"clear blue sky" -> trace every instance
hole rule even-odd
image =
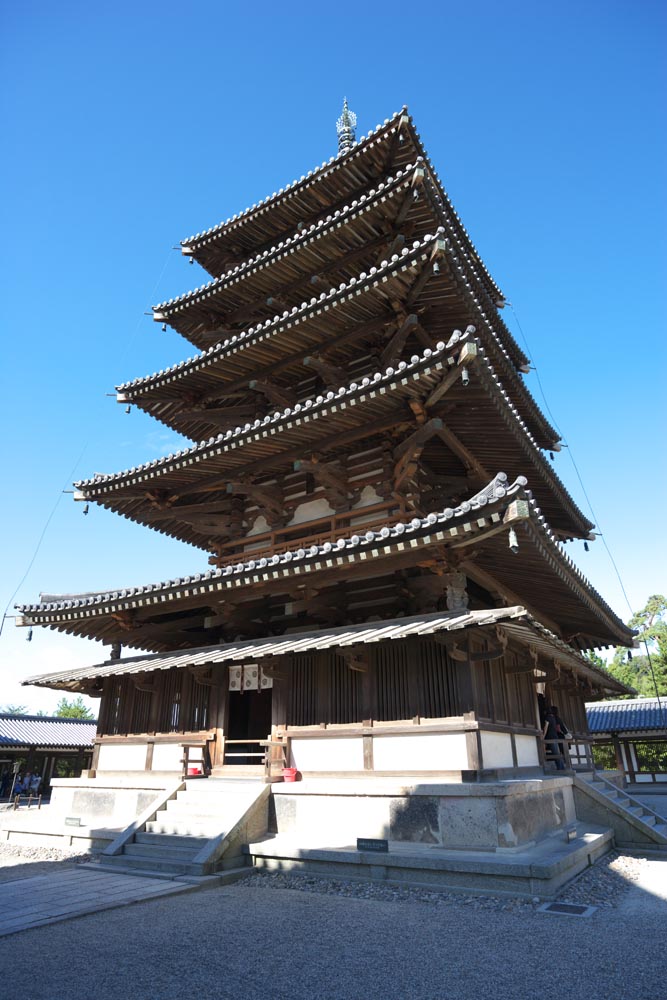
[[[3,316],[2,391],[4,470],[1,608],[19,586],[61,489],[77,478],[124,469],[181,446],[176,435],[135,411],[129,415],[109,397],[117,383],[160,369],[194,353],[184,340],[143,316],[150,305],[203,283],[206,275],[171,249],[181,239],[225,219],[316,166],[335,152],[335,121],[346,94],[364,133],[407,103],[449,195],[492,275],[516,310],[554,418],[576,460],[596,515],[635,609],[667,586],[661,513],[665,495],[665,236],[667,232],[664,50],[667,12],[664,2],[443,2],[412,7],[403,3],[246,4],[152,2],[101,4],[27,2],[4,6],[0,27],[2,116]],[[16,601],[33,602],[43,593],[82,592],[168,579],[204,569],[206,555],[93,507],[87,518],[69,496],[62,496]],[[100,645],[36,629],[32,643],[8,621],[0,643],[0,703],[20,701],[32,709],[54,707],[59,694],[16,686],[19,679],[34,673],[100,661],[107,655]],[[586,555],[580,542],[568,547],[574,559],[623,619],[629,614],[609,559],[599,540]],[[557,470],[587,513],[588,509],[566,449],[556,457]],[[534,373],[528,385],[543,404]],[[508,310],[505,320],[524,343]]]

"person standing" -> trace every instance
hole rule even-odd
[[[558,738],[560,734],[559,729],[559,720],[558,711],[555,706],[549,707],[545,718],[544,733],[547,750],[555,764],[557,770],[564,770],[565,768],[561,747]]]

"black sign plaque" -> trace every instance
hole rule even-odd
[[[388,853],[388,841],[384,839],[361,838],[357,838],[357,851],[371,851],[384,853]]]

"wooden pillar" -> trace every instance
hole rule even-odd
[[[229,670],[227,666],[222,666],[218,683],[214,689],[217,694],[211,707],[211,719],[212,727],[215,733],[215,749],[211,763],[213,767],[220,766],[224,763],[224,742],[228,701]]]

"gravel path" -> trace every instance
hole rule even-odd
[[[447,905],[402,897],[362,898],[352,894],[294,891],[271,885],[270,878],[260,876],[229,887],[125,907],[29,931],[0,940],[0,962],[7,973],[3,979],[3,1000],[206,1000],[486,1000],[506,997],[513,1000],[608,1000],[660,1000],[665,996],[664,945],[667,922],[664,916],[627,914],[608,905],[586,920],[546,915],[527,904],[514,909],[477,907],[460,898]]]

